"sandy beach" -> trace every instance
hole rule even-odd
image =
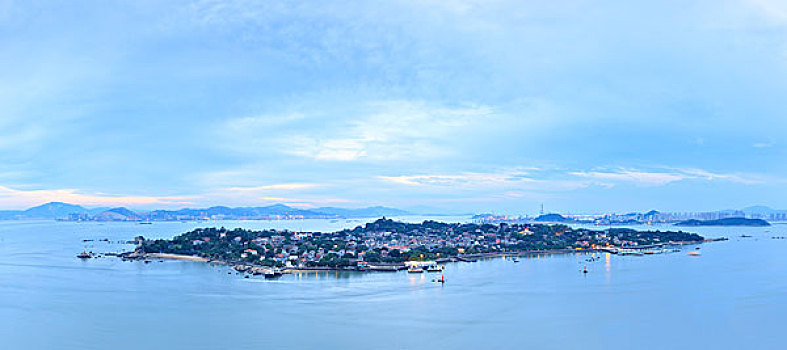
[[[210,259],[200,257],[185,255],[176,254],[156,253],[145,254],[147,258],[154,258],[165,259],[180,260],[193,261],[208,262]]]

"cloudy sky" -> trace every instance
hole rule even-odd
[[[712,210],[762,204],[786,209],[787,161],[787,4],[782,0],[632,1],[273,1],[0,1],[0,208],[21,208],[54,200],[93,206],[123,205],[135,208],[169,208],[227,205],[367,206],[424,207],[479,212],[536,213],[543,202],[548,211],[597,213],[657,209],[669,211]]]

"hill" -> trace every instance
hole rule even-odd
[[[567,218],[559,214],[553,214],[547,214],[541,215],[534,219],[534,221],[541,222],[574,222],[574,220],[569,218]]]

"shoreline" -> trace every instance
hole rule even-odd
[[[227,265],[237,272],[246,273],[254,275],[263,274],[267,272],[279,274],[284,274],[320,272],[393,272],[406,269],[405,262],[397,263],[370,263],[369,267],[361,268],[354,266],[331,267],[325,266],[275,267],[258,265],[246,262],[233,262],[221,260],[215,260],[199,256],[165,253],[141,253],[135,251],[117,255],[121,258],[146,262],[150,259],[158,259],[213,263]],[[708,239],[697,242],[674,242],[635,247],[620,247],[576,249],[532,250],[467,254],[433,260],[438,264],[450,262],[475,262],[480,259],[512,257],[525,257],[537,254],[563,254],[578,253],[582,254],[595,253],[607,253],[616,255],[625,250],[639,250],[706,243],[726,240],[725,237]]]
[[[162,253],[151,253],[147,254],[141,255],[141,257],[146,258],[157,259],[178,260],[187,261],[206,262],[210,262],[211,260],[206,258],[195,256],[178,254]]]

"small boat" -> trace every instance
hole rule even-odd
[[[431,265],[427,267],[427,271],[430,272],[440,272],[443,270],[442,266],[438,265]]]
[[[588,271],[586,267],[586,265],[583,269],[583,273],[586,274],[588,273]]]
[[[267,279],[271,279],[276,278],[281,276],[281,273],[278,272],[274,270],[269,270],[264,273],[264,277]]]
[[[77,255],[78,258],[83,259],[87,259],[93,257],[90,254],[85,251],[83,251]]]
[[[423,268],[416,266],[412,266],[407,269],[408,274],[409,273],[423,273]]]
[[[692,251],[687,254],[690,256],[701,256],[701,253],[697,251]]]
[[[520,261],[516,258],[514,258],[513,261],[514,263],[518,263]]]

